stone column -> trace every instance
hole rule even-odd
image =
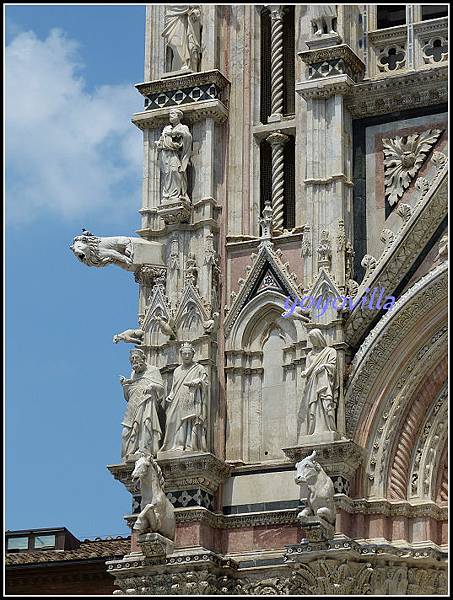
[[[279,132],[274,132],[265,139],[271,144],[272,150],[272,197],[273,219],[273,232],[280,235],[283,231],[284,197],[284,145],[289,140],[288,136]]]
[[[281,121],[283,114],[283,91],[284,87],[283,74],[283,23],[284,7],[281,5],[270,5],[271,17],[271,114],[268,120],[270,122]]]

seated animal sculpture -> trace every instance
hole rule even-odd
[[[335,525],[336,515],[334,500],[334,487],[331,479],[325,472],[320,464],[315,459],[317,451],[313,451],[312,454],[295,464],[297,471],[295,478],[295,482],[299,485],[307,484],[308,490],[307,506],[299,513],[298,517],[315,516],[319,516],[332,525]]]
[[[169,540],[174,541],[175,537],[175,527],[176,525],[173,505],[167,497],[164,491],[164,481],[160,467],[154,459],[150,456],[142,453],[136,462],[134,470],[131,478],[140,480],[141,502],[141,511],[134,525],[134,529],[140,534],[153,533],[158,533]]]

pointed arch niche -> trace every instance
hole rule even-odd
[[[227,408],[226,459],[245,463],[273,461],[285,458],[281,448],[296,444],[297,435],[297,419],[301,393],[301,349],[306,346],[304,329],[301,322],[292,318],[283,318],[281,314],[285,299],[284,295],[276,291],[267,290],[258,294],[241,311],[226,340],[226,388]]]

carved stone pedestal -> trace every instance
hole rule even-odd
[[[162,204],[157,207],[157,214],[162,217],[162,218],[166,224],[189,223],[192,211],[192,207],[191,203],[181,197],[178,202],[170,203],[166,203]]]
[[[174,542],[158,533],[140,534],[137,539],[137,542],[145,557],[151,557],[155,558],[160,557],[164,557],[172,553],[174,549]]]
[[[237,585],[235,576],[237,565],[234,560],[224,558],[212,552],[199,548],[177,552],[163,559],[156,560],[142,556],[134,558],[126,557],[121,560],[107,562],[108,572],[115,577],[115,584],[119,589],[113,593],[117,594],[166,595],[205,595],[216,594],[229,595],[235,592]]]
[[[175,508],[182,508],[200,506],[212,511],[214,507],[214,495],[221,483],[226,480],[233,468],[209,452],[159,452],[157,456],[158,463],[161,468],[165,483],[165,492]],[[134,497],[134,505],[139,505],[139,499],[136,482],[132,481],[131,476],[134,466],[133,461],[116,465],[111,465],[107,467],[115,478],[123,483],[128,490]]]
[[[316,38],[311,39],[306,41],[306,44],[310,50],[331,47],[336,45],[341,44],[342,40],[338,33],[327,33],[329,34],[324,34]]]
[[[214,495],[220,485],[230,474],[232,467],[226,464],[209,452],[159,452],[157,458],[165,480],[165,489],[168,497],[176,508],[192,506],[202,506],[210,510],[214,509]]]
[[[363,449],[361,448],[351,440],[341,439],[330,443],[314,444],[313,442],[294,447],[284,448],[283,451],[287,457],[295,463],[301,460],[316,450],[316,459],[322,466],[333,482],[336,493],[342,493],[349,496],[352,478],[356,470],[361,463],[363,455]]]
[[[333,538],[335,533],[335,527],[330,524],[322,518],[318,516],[300,516],[299,519],[304,533],[304,537],[301,541],[301,544],[308,543],[326,541]]]

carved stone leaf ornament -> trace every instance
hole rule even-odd
[[[385,194],[391,207],[398,202],[425,160],[427,155],[438,140],[443,130],[439,129],[430,129],[420,133],[415,133],[405,137],[397,136],[393,138],[383,138],[384,166],[384,176]]]

